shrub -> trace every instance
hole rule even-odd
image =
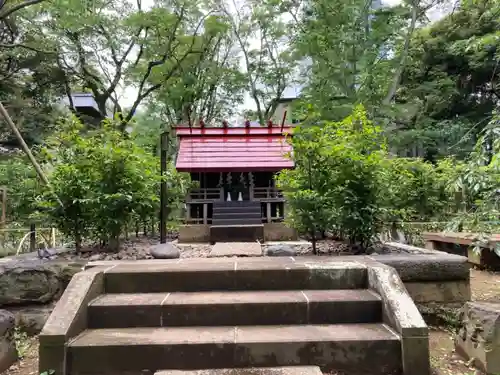
[[[449,190],[450,183],[457,176],[461,164],[450,159],[441,160],[437,165],[415,158],[388,158],[384,160],[379,182],[384,188],[384,193],[380,197],[385,208],[384,213],[384,221],[388,224],[406,221],[424,221],[445,220],[455,212],[455,195]]]
[[[378,178],[385,153],[385,142],[381,135],[381,129],[370,123],[362,106],[358,106],[351,116],[340,122],[326,122],[297,128],[291,140],[294,151],[292,156],[295,162],[295,169],[281,172],[277,178],[278,185],[284,192],[290,209],[291,223],[301,230],[311,233],[315,252],[315,235],[316,231],[333,230],[338,237],[365,250],[371,243],[374,236],[379,233],[381,226],[381,207],[379,199],[381,187]]]
[[[84,126],[74,117],[60,124],[59,131],[49,139],[42,153],[52,166],[49,170],[49,178],[54,192],[46,191],[41,200],[40,205],[51,220],[63,233],[74,238],[77,249],[80,249],[83,239],[87,237],[100,241],[112,250],[118,250],[120,236],[130,221],[138,217],[147,218],[157,214],[159,206],[159,185],[161,181],[159,170],[159,159],[147,152],[122,133],[117,131],[117,127],[110,121],[104,122],[101,128],[84,134]],[[168,196],[170,204],[175,205],[184,195],[185,179],[170,168],[166,178],[171,189]],[[63,207],[56,201],[54,194],[61,200]]]

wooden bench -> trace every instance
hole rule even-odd
[[[473,251],[477,244],[480,235],[476,233],[454,232],[424,232],[423,237],[425,241],[425,248],[433,250],[437,250],[467,257],[470,263],[482,267],[496,270],[500,270],[500,257],[493,250],[500,241],[500,234],[494,234],[490,235],[487,243],[481,244],[481,252]]]

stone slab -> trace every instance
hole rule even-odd
[[[362,288],[366,287],[366,266],[357,262],[331,260],[327,262],[306,261],[302,262],[294,262],[289,257],[275,258],[252,257],[242,258],[227,258],[199,259],[187,262],[163,262],[140,264],[122,263],[105,273],[105,290],[109,293],[150,293],[173,292],[194,292],[222,290],[294,290],[317,289],[341,289]]]
[[[66,344],[69,339],[77,335],[87,327],[87,306],[90,301],[95,298],[103,292],[104,282],[103,272],[107,269],[98,267],[76,274],[72,279],[61,298],[56,305],[52,313],[49,317],[39,336],[39,373],[51,370],[55,372],[54,375],[64,375],[66,372]]]
[[[178,243],[205,243],[209,242],[210,238],[210,225],[202,224],[193,224],[191,225],[181,225],[179,228],[179,232]]]
[[[89,328],[110,328],[176,326],[203,326],[296,324],[357,323],[375,323],[381,321],[381,299],[371,291],[362,289],[347,290],[236,291],[217,291],[186,293],[115,294],[104,294],[89,304]]]
[[[380,295],[383,305],[383,320],[387,324],[399,334],[401,338],[401,350],[403,374],[408,375],[430,375],[430,366],[429,347],[428,328],[412,299],[394,268],[383,265],[376,265],[368,267],[368,281],[370,288],[374,290]]]
[[[471,299],[471,293],[470,282],[467,280],[455,280],[453,281],[441,281],[435,282],[431,281],[421,282],[406,282],[405,287],[415,303],[423,304],[438,303],[442,304],[461,303],[463,304]]]
[[[392,267],[396,269],[403,282],[414,281],[437,281],[460,280],[469,280],[469,272],[470,268],[467,258],[456,255],[443,253],[439,254],[401,254],[373,255],[368,258]]]
[[[14,315],[9,312],[4,310],[0,310],[0,373],[6,370],[13,364],[17,361],[18,357],[14,336],[15,324],[15,319]]]
[[[235,256],[242,257],[256,257],[262,255],[262,251],[260,243],[256,242],[217,242],[212,248],[209,257],[231,257]]]
[[[76,373],[108,373],[109,371],[153,369],[195,369],[241,367],[261,367],[317,364],[326,370],[363,368],[373,370],[373,375],[399,373],[401,360],[399,337],[384,325],[380,324],[354,325],[303,325],[281,326],[227,327],[185,327],[110,329],[88,330],[68,344],[68,359]]]
[[[321,369],[317,366],[284,366],[282,367],[248,368],[237,368],[215,369],[193,370],[165,370],[156,372],[155,375],[322,375]]]
[[[458,354],[468,360],[473,359],[473,364],[487,374],[500,374],[500,303],[468,302],[463,307],[460,313],[460,328],[455,340],[455,348]]]
[[[210,243],[225,242],[231,242],[254,241],[264,241],[264,228],[263,224],[249,224],[245,225],[210,225]]]

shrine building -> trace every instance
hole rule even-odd
[[[177,171],[189,173],[196,186],[188,192],[185,203],[185,224],[179,229],[179,242],[257,241],[290,240],[296,237],[295,231],[285,226],[284,221],[286,210],[285,200],[282,194],[275,186],[274,175],[284,169],[294,168],[294,163],[290,156],[292,148],[286,137],[292,136],[293,126],[273,124],[270,120],[267,126],[252,125],[248,120],[243,127],[229,127],[226,121],[222,127],[197,127],[179,126],[175,129],[178,140],[178,151],[175,163]]]

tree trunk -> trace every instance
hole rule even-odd
[[[417,11],[419,0],[411,0],[412,8],[412,17],[410,25],[404,44],[403,51],[401,52],[401,56],[398,67],[396,69],[393,79],[386,97],[384,98],[383,103],[385,105],[389,105],[392,100],[397,90],[405,65],[412,36],[414,32],[416,26],[417,18]]]
[[[110,252],[118,252],[120,247],[120,241],[119,234],[112,234],[109,239],[108,242],[108,248]]]
[[[316,246],[316,231],[314,230],[311,231],[311,235],[312,249],[313,255],[317,255],[318,254]]]

